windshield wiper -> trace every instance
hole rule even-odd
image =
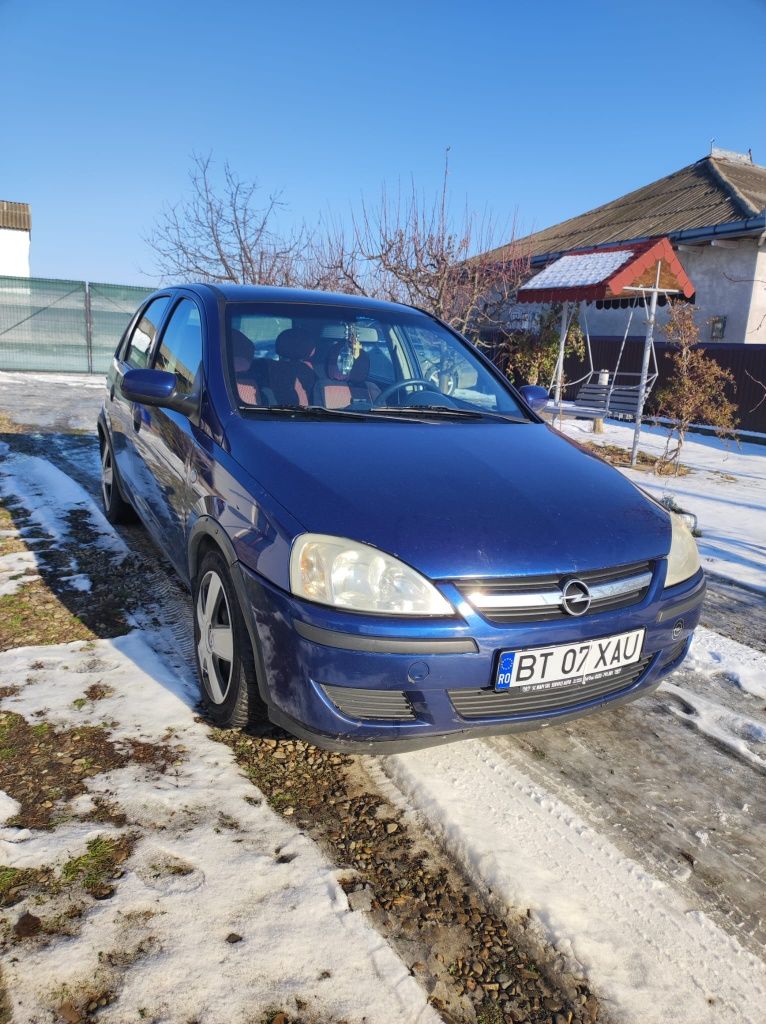
[[[403,422],[411,422],[411,418],[403,416],[392,416],[385,414],[378,414],[377,410],[364,410],[332,409],[319,405],[297,406],[283,405],[261,406],[255,406],[240,404],[240,411],[264,414],[274,413],[279,414],[289,414],[303,418],[330,418],[379,419],[388,421],[397,419]]]
[[[522,418],[509,416],[505,414],[487,410],[474,409],[476,410],[453,407],[430,405],[419,405],[407,407],[381,407],[375,410],[383,413],[396,412],[402,415],[408,415],[417,416],[420,412],[426,416],[436,416],[481,419],[487,418],[504,422],[524,424],[532,421]]]

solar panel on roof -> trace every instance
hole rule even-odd
[[[561,257],[527,282],[523,287],[525,291],[539,289],[562,288],[573,288],[597,284],[608,279],[635,254],[632,250],[612,250],[598,253],[574,254]]]

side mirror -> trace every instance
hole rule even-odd
[[[126,372],[122,380],[121,387],[122,393],[127,400],[149,406],[166,408],[190,416],[198,408],[198,395],[179,394],[177,390],[177,379],[175,374],[155,369],[133,369]]]
[[[546,405],[548,401],[548,392],[545,388],[535,385],[525,385],[520,388],[520,393],[525,401],[534,412],[540,412]]]

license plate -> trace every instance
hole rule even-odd
[[[597,681],[618,674],[621,669],[638,661],[641,656],[645,629],[638,629],[619,635],[544,648],[501,652],[494,687],[498,691],[513,689],[522,692],[542,692]]]

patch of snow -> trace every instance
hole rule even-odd
[[[297,998],[305,1003],[300,1017],[386,1024],[439,1024],[423,989],[362,913],[352,912],[335,870],[315,844],[271,810],[259,791],[243,776],[229,748],[210,739],[209,727],[197,720],[184,685],[136,633],[115,640],[21,649],[0,654],[0,685],[25,680],[17,694],[3,699],[2,708],[62,727],[105,724],[115,740],[140,740],[172,746],[176,761],[163,775],[138,762],[88,780],[89,794],[101,792],[129,817],[125,830],[140,837],[111,898],[89,908],[75,937],[49,937],[4,966],[5,985],[12,993],[16,1023],[51,1017],[64,986],[75,994],[102,983],[119,992],[119,999],[99,1012],[99,1020],[111,1024],[142,1019],[223,1021],[240,1024],[262,1018],[268,1008],[282,1008],[291,1018],[298,1015]],[[89,839],[115,828],[71,819],[46,833],[2,829],[0,856],[7,864],[56,864],[83,851]],[[136,962],[111,978],[108,952],[140,949]],[[97,681],[108,685],[111,695],[78,708],[72,703]],[[89,802],[81,797],[66,806],[69,814],[87,814]],[[23,902],[12,910],[16,917],[26,908]],[[34,913],[45,915],[46,908],[36,903]]]
[[[13,817],[20,809],[21,805],[15,800],[0,789],[0,825],[4,824],[7,820]]]
[[[692,470],[687,476],[659,477],[650,472],[620,468],[621,472],[658,499],[670,494],[680,506],[696,515],[702,535],[698,541],[703,566],[716,574],[766,593],[766,446],[748,443],[727,443],[711,436],[687,435],[680,461]],[[564,419],[563,433],[582,443],[611,444],[627,449],[632,445],[633,427],[606,421],[604,434],[593,435],[591,425],[582,420]],[[663,452],[667,431],[657,427],[642,427],[640,450],[655,456]]]
[[[759,698],[766,698],[766,655],[747,646],[699,626],[695,632],[693,642],[685,663],[689,667],[704,675],[723,674],[744,692]]]
[[[0,467],[0,493],[3,497],[18,500],[30,514],[32,521],[57,542],[69,537],[70,529],[68,518],[72,511],[79,510],[85,512],[98,536],[94,543],[118,557],[125,558],[129,553],[126,545],[113,529],[87,492],[69,476],[44,459],[34,456],[17,454],[5,458]]]
[[[62,577],[62,582],[66,583],[69,588],[81,592],[90,592],[92,589],[92,580],[85,574],[77,574],[70,576]]]
[[[573,970],[585,973],[614,1019],[632,1024],[661,1024],[681,1018],[699,1024],[762,1024],[766,993],[766,966],[696,908],[626,856],[567,806],[480,740],[385,758],[384,769],[415,809],[452,850],[469,875],[506,904],[529,909],[539,931],[565,956]]]
[[[675,697],[678,703],[671,704],[671,711],[686,722],[748,763],[766,773],[766,757],[761,756],[752,749],[753,744],[766,747],[766,727],[763,723],[721,705],[689,690],[666,681],[661,684],[661,689]]]
[[[34,553],[30,551],[21,551],[4,554],[0,556],[0,596],[8,596],[17,593],[19,589],[31,581],[40,578],[37,573],[38,561]]]

